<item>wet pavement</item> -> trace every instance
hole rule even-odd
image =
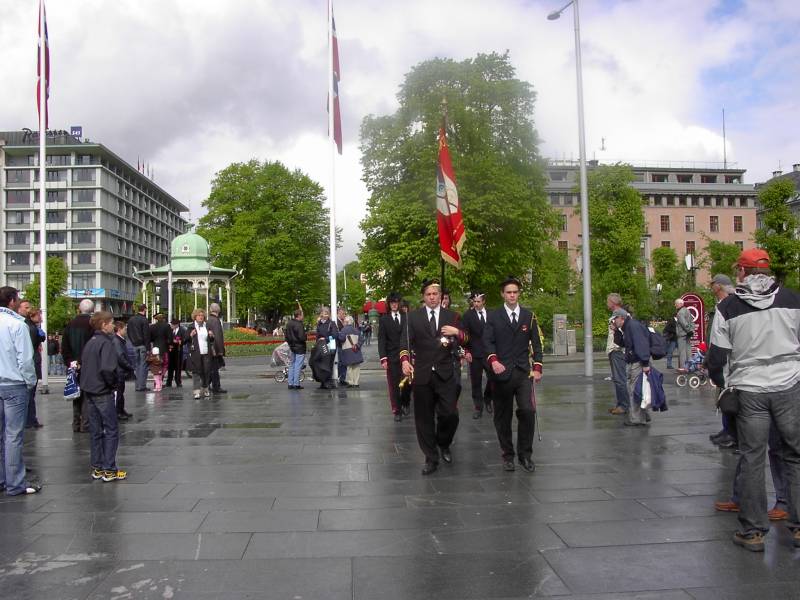
[[[25,458],[45,486],[40,495],[0,499],[0,597],[20,599],[288,599],[292,600],[503,599],[546,597],[617,599],[800,598],[800,554],[781,525],[773,525],[764,555],[754,555],[731,545],[736,516],[714,513],[713,500],[728,498],[736,456],[711,446],[707,435],[718,430],[710,389],[676,388],[668,375],[669,412],[655,414],[650,428],[625,428],[620,418],[607,414],[614,393],[601,360],[593,381],[582,378],[582,363],[550,361],[538,392],[542,439],[533,446],[537,472],[503,472],[491,419],[472,420],[467,377],[461,401],[461,422],[452,451],[455,461],[427,478],[420,474],[422,460],[411,419],[395,424],[388,409],[382,372],[368,369],[358,390],[322,391],[309,381],[303,391],[290,391],[266,377],[262,359],[232,359],[222,378],[228,395],[193,401],[190,387],[145,394],[128,393],[127,407],[136,418],[124,426],[117,462],[130,473],[126,482],[91,482],[88,466],[88,435],[70,432],[71,407],[60,399],[58,383],[38,402],[43,429],[26,433]]]

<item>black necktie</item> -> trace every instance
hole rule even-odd
[[[484,313],[482,312],[479,313],[481,323],[485,325]]]
[[[400,322],[399,317],[395,312],[394,316],[394,320],[396,324],[396,326],[400,327]]]
[[[517,323],[516,312],[512,312],[511,316],[512,318],[512,326],[515,327],[516,327]]]
[[[432,334],[435,336],[437,333],[435,311],[431,310],[430,315],[430,323]]]

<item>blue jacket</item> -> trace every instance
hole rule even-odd
[[[649,373],[646,376],[650,385],[651,393],[651,409],[655,411],[664,411],[668,410],[665,393],[663,387],[663,374],[651,366]],[[642,399],[642,386],[645,375],[643,371],[636,380],[634,388],[633,401],[641,405]]]
[[[625,351],[625,359],[627,363],[632,364],[637,362],[644,367],[650,365],[650,339],[649,332],[645,325],[639,321],[629,316],[625,319],[622,331]]]

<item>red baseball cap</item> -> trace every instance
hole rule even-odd
[[[758,248],[752,248],[742,252],[737,260],[736,265],[746,268],[769,268],[770,259],[768,254],[765,250]]]

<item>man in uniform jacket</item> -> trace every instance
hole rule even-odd
[[[466,345],[467,353],[466,357],[469,367],[473,406],[473,419],[480,419],[485,408],[488,414],[492,412],[490,370],[485,360],[486,352],[483,340],[488,314],[485,307],[485,294],[481,291],[474,291],[470,298],[471,308],[463,315],[463,326],[468,335],[468,341]],[[485,370],[487,377],[486,389],[483,389],[483,375]]]
[[[186,336],[186,330],[180,325],[180,321],[176,318],[172,318],[170,325],[170,341],[168,345],[168,372],[165,387],[171,387],[173,379],[177,388],[182,387],[183,351],[183,341]]]
[[[228,392],[221,387],[219,371],[224,364],[225,347],[224,346],[224,335],[222,323],[219,317],[221,310],[220,304],[212,303],[209,308],[209,315],[207,321],[209,331],[214,335],[210,372],[210,388],[212,393],[217,394],[223,394]]]
[[[492,370],[494,381],[493,395],[494,411],[494,422],[502,452],[504,470],[513,472],[515,454],[511,428],[514,404],[516,400],[518,426],[516,455],[521,466],[529,473],[536,469],[531,457],[535,423],[535,408],[532,398],[532,382],[540,382],[542,375],[542,348],[538,323],[532,312],[518,304],[521,284],[517,278],[509,277],[499,286],[505,305],[489,314],[484,335],[487,362]]]
[[[408,403],[411,399],[400,390],[399,385],[403,377],[402,367],[400,358],[401,346],[401,339],[406,335],[407,323],[407,314],[400,312],[401,297],[397,292],[392,292],[386,299],[390,310],[379,318],[378,345],[380,363],[386,374],[389,399],[391,408],[395,421],[401,421],[404,413],[408,415]]]
[[[72,319],[65,327],[62,340],[62,357],[66,368],[80,363],[82,351],[94,332],[90,323],[90,319],[94,309],[94,303],[88,299],[83,299],[79,304],[79,315]],[[80,396],[73,400],[73,417],[72,428],[74,432],[89,432],[89,422],[82,390]],[[81,373],[78,369],[77,375],[80,381]]]
[[[447,463],[453,462],[450,447],[459,422],[457,405],[458,387],[456,363],[459,359],[456,352],[459,344],[463,344],[467,339],[454,312],[441,307],[441,286],[437,280],[426,280],[421,288],[425,306],[408,313],[408,337],[401,336],[401,357],[403,373],[407,376],[413,376],[414,415],[418,442],[427,460],[421,474],[428,475],[437,470],[440,456]],[[411,351],[416,356],[413,366],[410,359]]]
[[[138,308],[138,313],[129,319],[127,326],[127,335],[129,340],[133,346],[136,354],[135,375],[135,391],[147,391],[146,387],[148,370],[146,359],[150,345],[150,328],[148,320],[146,316],[147,308],[145,304],[141,304]]]

